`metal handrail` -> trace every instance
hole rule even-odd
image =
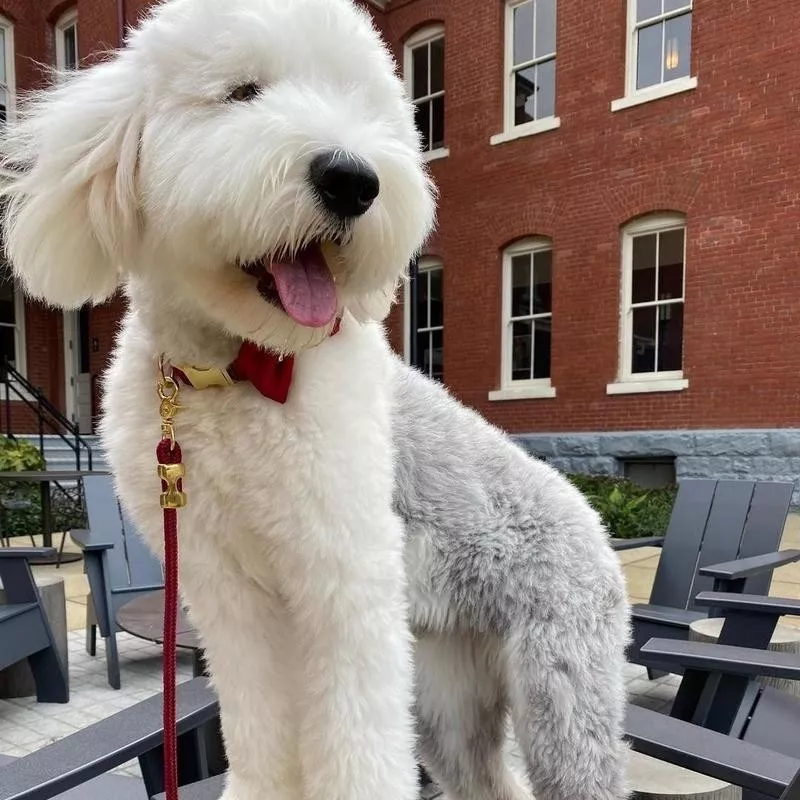
[[[39,448],[44,458],[44,445],[45,425],[65,442],[75,455],[77,471],[81,469],[81,457],[82,449],[86,451],[87,465],[88,470],[92,470],[93,456],[92,449],[88,441],[81,436],[78,424],[71,421],[45,396],[41,389],[35,386],[9,363],[7,359],[3,359],[0,369],[0,381],[5,387],[4,398],[6,435],[15,439],[11,423],[11,395],[15,395],[15,400],[23,402],[37,416],[38,426]]]

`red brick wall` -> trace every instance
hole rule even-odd
[[[591,14],[578,0],[559,0],[556,112],[561,120],[561,129],[493,147],[488,138],[502,129],[503,5],[499,0],[420,0],[393,3],[385,29],[399,60],[405,36],[427,21],[444,20],[446,31],[446,142],[451,156],[430,166],[441,192],[436,250],[445,264],[445,376],[454,393],[512,431],[698,427],[800,426],[800,389],[794,377],[800,368],[800,351],[792,345],[800,333],[800,272],[796,256],[800,201],[800,150],[796,147],[797,83],[800,73],[800,5],[768,0],[755,4],[713,0],[695,4],[692,71],[700,83],[694,91],[612,114],[609,105],[624,94],[625,3],[615,0],[593,3]],[[676,210],[688,216],[684,371],[691,387],[683,393],[607,397],[605,387],[617,374],[621,225],[637,215],[656,210]],[[500,383],[501,250],[512,239],[535,234],[552,237],[555,251],[552,378],[557,399],[489,403],[486,395]]]
[[[796,147],[797,85],[800,74],[800,4],[766,0],[757,3],[705,0],[694,11],[692,71],[700,85],[693,91],[613,114],[608,105],[624,94],[625,4],[622,0],[599,0],[589,14],[580,0],[559,0],[557,106],[561,129],[493,147],[488,138],[502,129],[503,3],[499,0],[393,0],[389,14],[374,13],[400,61],[404,37],[428,21],[443,21],[446,29],[446,137],[451,156],[430,166],[441,193],[438,232],[430,247],[445,264],[445,377],[454,393],[512,431],[695,427],[800,426],[800,352],[794,344],[800,332],[800,270],[797,263],[800,150]],[[677,210],[687,216],[687,250],[684,370],[691,388],[681,393],[608,397],[604,388],[617,374],[621,225],[637,215],[656,210]],[[486,395],[500,383],[501,249],[515,238],[537,234],[553,238],[554,272],[552,381],[557,390],[556,399],[489,403]],[[32,87],[39,79],[29,57],[52,63],[52,20],[71,4],[45,0],[0,0],[2,11],[17,21],[17,84]],[[117,44],[118,25],[116,0],[78,0],[81,55]],[[92,335],[100,343],[90,363],[99,372],[105,362],[120,303],[92,312]],[[390,334],[395,347],[402,348],[402,309],[392,313]],[[45,337],[60,352],[60,322],[50,320]],[[126,18],[132,22],[148,3],[126,0]],[[57,367],[41,368],[57,387]],[[32,369],[45,354],[28,358]],[[29,348],[38,335],[32,328]]]

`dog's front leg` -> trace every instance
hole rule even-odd
[[[306,800],[411,800],[417,793],[411,710],[412,686],[410,639],[406,616],[405,582],[402,555],[402,530],[400,521],[389,512],[376,515],[356,531],[333,524],[311,543],[306,536],[299,536],[289,554],[284,591],[291,605],[306,682],[300,698],[301,715],[299,748]]]
[[[297,660],[292,622],[280,597],[242,574],[241,569],[215,548],[216,537],[201,537],[184,550],[182,581],[183,594],[190,605],[192,618],[202,634],[207,662],[220,700],[222,725],[230,769],[227,788],[221,800],[302,800],[302,773],[297,750],[297,725],[295,699],[300,683],[295,677]],[[209,564],[214,564],[214,582],[209,584]]]

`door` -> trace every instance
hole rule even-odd
[[[75,422],[77,417],[77,410],[78,380],[80,368],[79,361],[79,311],[65,311],[63,315],[64,372],[65,380],[65,415],[70,421]]]

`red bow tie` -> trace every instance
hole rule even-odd
[[[185,385],[198,389],[227,386],[240,382],[248,381],[265,397],[281,404],[286,402],[292,379],[294,364],[294,356],[281,357],[251,342],[244,340],[235,359],[226,369],[213,368],[203,369],[187,366],[173,366],[174,377]],[[337,320],[329,336],[337,335],[340,328],[340,320]]]

